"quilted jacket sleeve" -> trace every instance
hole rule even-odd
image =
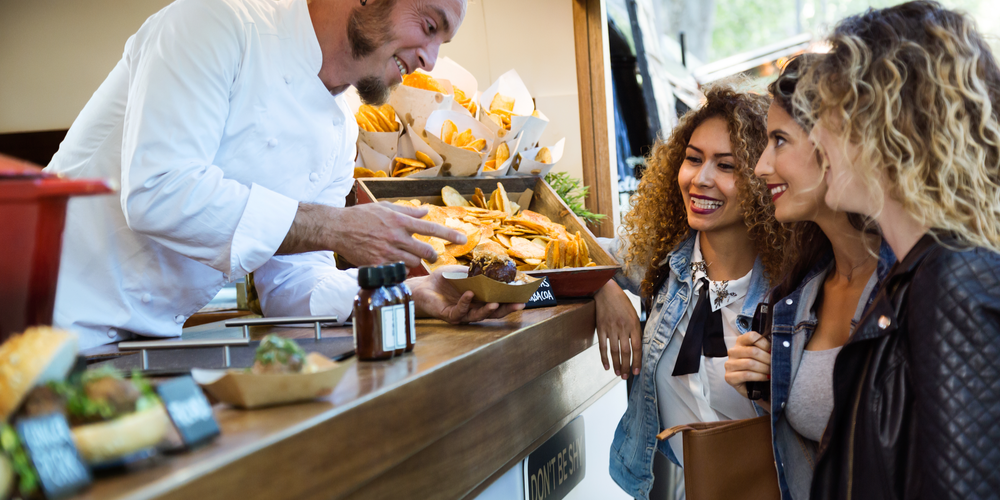
[[[960,252],[938,249],[918,268],[911,284],[906,318],[911,361],[910,370],[915,397],[912,452],[913,462],[905,497],[927,499],[963,498],[988,498],[1000,492],[1000,255],[983,249]]]

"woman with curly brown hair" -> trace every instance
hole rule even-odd
[[[840,498],[995,498],[1000,490],[1000,236],[1000,68],[970,17],[923,0],[869,12],[842,20],[831,37],[832,51],[809,69],[797,87],[793,103],[815,125],[812,134],[828,163],[826,204],[835,209],[856,212],[875,218],[900,262],[890,271],[883,288],[840,353],[834,369],[834,408],[822,439],[811,489],[812,500]]]
[[[597,330],[605,369],[609,368],[605,342],[609,341],[615,372],[623,377],[639,375],[629,397],[629,406],[615,433],[611,455],[611,475],[622,488],[636,498],[647,498],[653,481],[653,452],[657,449],[676,464],[682,464],[680,435],[659,443],[654,436],[663,429],[685,423],[756,417],[757,409],[723,380],[726,351],[748,329],[757,303],[763,299],[782,262],[785,234],[774,218],[768,189],[752,172],[767,139],[765,120],[768,98],[722,84],[706,89],[703,107],[684,116],[667,141],[656,144],[619,238],[601,241],[623,264],[623,270],[597,294]],[[622,287],[638,293],[648,305],[649,316],[644,333],[639,331],[639,320]]]

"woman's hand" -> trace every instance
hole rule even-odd
[[[728,350],[728,358],[725,364],[725,380],[746,398],[746,382],[751,381],[765,382],[770,380],[771,366],[770,342],[756,332],[751,331],[738,337],[735,346]]]
[[[621,288],[613,281],[609,281],[595,296],[596,306],[596,325],[601,357],[605,370],[609,369],[609,364],[606,343],[610,342],[611,359],[616,374],[626,380],[631,374],[638,375],[641,368],[642,348],[641,350],[642,333],[639,320],[632,303]]]

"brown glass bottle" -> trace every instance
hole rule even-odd
[[[384,349],[385,329],[391,329],[391,321],[387,326],[384,313],[391,312],[387,307],[391,299],[383,286],[383,273],[377,267],[363,266],[358,269],[358,283],[361,288],[354,301],[353,323],[355,342],[355,350],[359,360],[368,361],[390,359],[394,351]]]
[[[415,307],[412,292],[405,282],[408,270],[404,262],[397,262],[393,264],[396,274],[397,286],[401,292],[403,297],[405,309],[405,329],[406,341],[405,352],[411,352],[416,341],[415,332]]]
[[[391,298],[390,303],[392,319],[393,334],[394,356],[401,356],[405,351],[406,344],[405,317],[405,304],[403,294],[397,287],[396,271],[393,264],[378,266],[383,274],[383,284],[387,293]]]

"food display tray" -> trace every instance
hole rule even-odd
[[[549,217],[554,222],[564,225],[571,235],[578,231],[587,244],[591,260],[595,262],[597,266],[529,271],[525,274],[541,278],[547,278],[555,296],[561,298],[591,297],[621,268],[614,258],[601,247],[584,222],[574,214],[551,187],[541,177],[510,176],[506,177],[479,177],[469,178],[447,177],[413,179],[407,178],[364,178],[356,180],[354,196],[358,204],[371,203],[380,201],[415,200],[444,207],[440,192],[443,187],[450,186],[469,199],[478,187],[487,195],[496,189],[498,182],[504,185],[510,199],[522,207]],[[411,270],[411,275],[427,274],[421,267]]]

